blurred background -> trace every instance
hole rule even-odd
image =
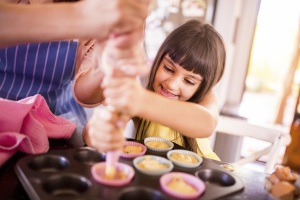
[[[150,14],[147,20],[145,44],[148,57],[151,64],[160,45],[166,36],[176,27],[190,18],[201,19],[212,24],[223,37],[227,50],[227,58],[226,69],[223,79],[216,87],[216,91],[221,100],[220,109],[221,114],[235,118],[240,118],[269,127],[281,127],[288,135],[295,115],[300,79],[300,53],[299,49],[300,41],[300,0],[288,0],[284,1],[278,0],[152,0],[150,8]],[[216,132],[211,138],[212,145],[223,161],[232,162],[239,158],[244,157],[268,145],[268,142],[246,137],[226,136]],[[285,145],[278,156],[277,163],[281,164],[285,151]],[[268,158],[268,154],[258,159],[263,165]]]

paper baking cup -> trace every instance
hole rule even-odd
[[[130,183],[135,173],[133,168],[130,166],[126,164],[122,163],[117,163],[116,165],[116,169],[119,171],[123,171],[123,173],[127,175],[126,176],[124,179],[109,179],[105,178],[105,172],[106,162],[101,162],[92,166],[91,171],[93,177],[96,181],[105,185],[114,186],[122,186]]]
[[[166,139],[157,137],[147,137],[149,138],[145,138],[144,141],[145,146],[149,149],[153,151],[164,152],[166,152],[172,150],[174,146],[173,142],[170,141]],[[169,147],[170,148],[155,148],[147,146],[147,142],[149,142],[150,141],[157,141],[166,143]]]
[[[144,145],[143,144],[131,141],[126,141],[125,145],[124,146],[124,147],[129,146],[137,146],[142,148],[142,152],[133,154],[126,153],[122,152],[120,156],[124,158],[133,158],[144,155],[146,153],[147,147]]]
[[[182,199],[193,199],[198,197],[204,192],[206,188],[204,183],[198,178],[192,175],[186,173],[178,172],[172,172],[164,175],[160,178],[160,185],[164,192],[174,197]],[[173,178],[177,178],[175,177],[179,177],[181,178],[188,184],[196,189],[196,192],[191,194],[186,194],[178,192],[180,191],[175,191],[169,188],[168,185]]]
[[[197,154],[191,151],[185,150],[172,150],[167,153],[167,158],[172,161],[175,165],[186,168],[195,168],[199,166],[203,161],[203,158]],[[197,163],[188,163],[181,161],[173,159],[171,156],[174,153],[179,153],[195,157],[198,161]]]
[[[146,155],[138,157],[133,160],[134,167],[140,172],[149,175],[161,175],[171,171],[174,167],[174,166],[171,161],[162,157],[158,156],[149,155]],[[160,164],[164,164],[167,165],[167,168],[156,170],[148,170],[140,168],[138,164],[146,159],[152,159],[157,160]]]

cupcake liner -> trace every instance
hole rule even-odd
[[[198,178],[190,174],[185,173],[181,172],[172,172],[164,175],[160,178],[160,185],[164,192],[174,197],[182,199],[193,199],[198,197],[204,192],[206,188],[204,183]],[[174,177],[175,179],[176,177],[180,177],[185,183],[191,186],[195,189],[196,189],[196,192],[190,193],[191,194],[181,193],[182,192],[176,190],[172,190],[168,185]]]
[[[149,138],[145,138],[144,141],[145,146],[149,149],[153,151],[162,152],[166,152],[172,150],[174,146],[173,142],[170,141],[166,139],[157,137],[147,137]],[[147,145],[148,144],[146,143],[151,141],[155,141],[167,143],[166,144],[170,147],[166,148],[158,148],[150,147]]]
[[[195,168],[199,166],[203,161],[203,158],[197,154],[191,151],[185,150],[172,150],[167,153],[167,158],[172,161],[175,165],[186,168]],[[197,163],[189,163],[182,161],[177,160],[171,157],[171,155],[174,153],[178,153],[195,157],[198,161]]]
[[[134,167],[140,172],[149,175],[159,175],[164,174],[171,171],[174,167],[174,166],[171,161],[167,159],[160,156],[146,155],[138,157],[133,160]],[[147,159],[152,160],[157,160],[160,164],[164,164],[168,167],[167,168],[159,169],[144,169],[140,167],[139,168],[139,163]]]
[[[146,153],[147,147],[144,145],[140,143],[131,141],[126,141],[125,145],[124,146],[124,147],[129,146],[137,146],[142,148],[142,152],[136,153],[126,153],[122,152],[120,156],[124,158],[133,158],[144,155]]]
[[[105,172],[106,162],[101,162],[92,166],[91,171],[93,177],[96,181],[105,185],[114,186],[122,186],[130,183],[135,173],[133,168],[130,166],[126,164],[122,163],[117,163],[116,166],[116,170],[124,172],[125,175],[127,176],[121,179],[109,179],[105,177]]]

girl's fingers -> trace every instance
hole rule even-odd
[[[105,101],[106,104],[111,105],[118,109],[124,113],[129,115],[132,116],[132,107],[133,109],[132,103],[135,102],[135,99],[140,97],[140,93],[143,89],[143,86],[138,81],[138,80],[130,78],[115,78],[117,79],[112,79],[112,80],[109,85],[105,88],[103,94],[106,96]],[[124,91],[128,91],[126,92],[124,94]]]

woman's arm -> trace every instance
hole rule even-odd
[[[100,104],[104,99],[103,92],[102,88],[100,87],[104,76],[104,74],[100,68],[95,66],[96,63],[92,59],[90,60],[86,58],[85,58],[81,66],[79,73],[75,76],[74,87],[73,86],[74,92],[74,96],[78,103],[86,107],[95,107],[95,106]]]
[[[143,22],[147,15],[147,11],[148,1],[133,0],[85,0],[74,3],[59,3],[55,4],[27,5],[0,3],[0,47],[23,43],[80,38],[94,38],[100,40],[107,38],[109,33],[119,34],[132,31],[143,26]]]

